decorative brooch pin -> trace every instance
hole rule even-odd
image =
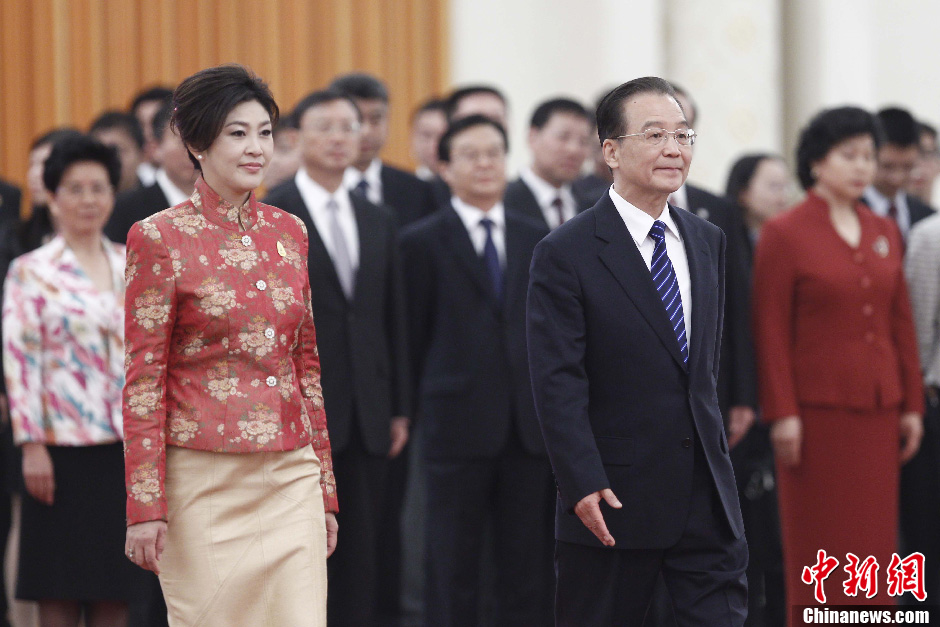
[[[875,241],[873,245],[873,249],[880,257],[885,258],[888,256],[890,249],[888,239],[884,235],[880,235]]]

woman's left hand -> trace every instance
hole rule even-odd
[[[900,429],[901,441],[900,460],[903,465],[911,460],[916,454],[919,448],[923,434],[923,420],[921,414],[914,412],[903,413],[900,419]]]
[[[337,544],[338,530],[338,522],[334,513],[327,512],[325,515],[326,530],[327,538],[327,559],[331,556],[335,550]]]

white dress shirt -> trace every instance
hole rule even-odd
[[[335,249],[330,226],[332,219],[326,206],[330,200],[335,200],[339,208],[337,218],[341,229],[346,239],[351,264],[354,269],[358,269],[359,263],[359,244],[358,229],[348,190],[342,185],[332,194],[311,178],[302,166],[295,176],[295,181],[320,237],[324,244],[331,258],[335,260]]]
[[[692,310],[691,285],[689,266],[685,248],[679,231],[667,207],[664,207],[663,211],[658,219],[665,224],[665,235],[666,251],[673,266],[679,287],[687,338],[692,338],[690,322]],[[646,264],[650,269],[656,241],[648,235],[655,220],[648,214],[623,199],[612,186],[609,191],[610,196]]]
[[[505,210],[502,202],[497,203],[487,212],[463,202],[455,196],[451,199],[452,205],[465,226],[474,248],[478,255],[483,256],[487,233],[486,228],[480,223],[486,216],[495,224],[491,227],[493,240],[501,266],[505,268],[506,261],[505,238]]]
[[[552,204],[559,195],[562,200],[562,208],[565,222],[575,216],[577,212],[577,206],[569,183],[557,189],[552,185],[534,173],[533,169],[526,167],[520,173],[520,177],[533,193],[540,207],[547,224],[552,230],[560,225],[557,209]]]
[[[344,173],[344,178],[343,185],[347,190],[351,191],[355,190],[359,183],[363,180],[367,181],[368,187],[367,197],[373,204],[382,204],[383,200],[383,191],[381,177],[382,161],[375,157],[365,171],[363,172],[352,166],[349,166]]]
[[[166,172],[163,168],[159,168],[155,174],[155,182],[160,188],[165,197],[169,203],[168,207],[173,207],[189,199],[190,195],[179,189],[169,178]]]
[[[436,176],[434,172],[429,168],[425,165],[419,165],[415,171],[415,176],[420,179],[424,181],[431,181]]]
[[[907,202],[906,193],[902,190],[898,191],[893,200],[886,197],[882,194],[873,186],[869,186],[864,193],[864,199],[873,212],[877,215],[883,217],[888,217],[889,209],[893,203],[897,210],[897,224],[904,238],[907,239],[911,226],[911,222],[910,213]]]
[[[146,161],[142,161],[138,166],[136,170],[136,174],[141,183],[144,187],[152,185],[155,181],[155,177],[157,168],[152,164]]]

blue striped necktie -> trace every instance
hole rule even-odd
[[[662,221],[656,220],[649,233],[655,243],[650,269],[655,287],[661,298],[678,342],[684,363],[688,363],[688,340],[686,334],[682,302],[677,279],[673,266],[667,253],[665,239],[665,225]]]

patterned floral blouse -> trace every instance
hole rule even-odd
[[[82,446],[119,442],[122,436],[121,390],[124,380],[124,312],[122,306],[124,290],[124,246],[103,241],[111,268],[114,291],[100,292],[81,268],[65,240],[60,236],[39,248],[16,259],[10,267],[5,285],[3,307],[3,355],[12,426],[16,443],[35,442],[60,446]]]
[[[336,491],[320,381],[320,368],[312,313],[307,261],[307,235],[303,222],[282,210],[257,202],[253,193],[241,208],[225,202],[200,178],[191,199],[134,225],[128,235],[126,278],[126,384],[124,390],[125,452],[128,524],[168,518],[164,487],[166,445],[228,453],[295,450],[311,443],[321,463],[321,483],[326,511],[337,512]]]

